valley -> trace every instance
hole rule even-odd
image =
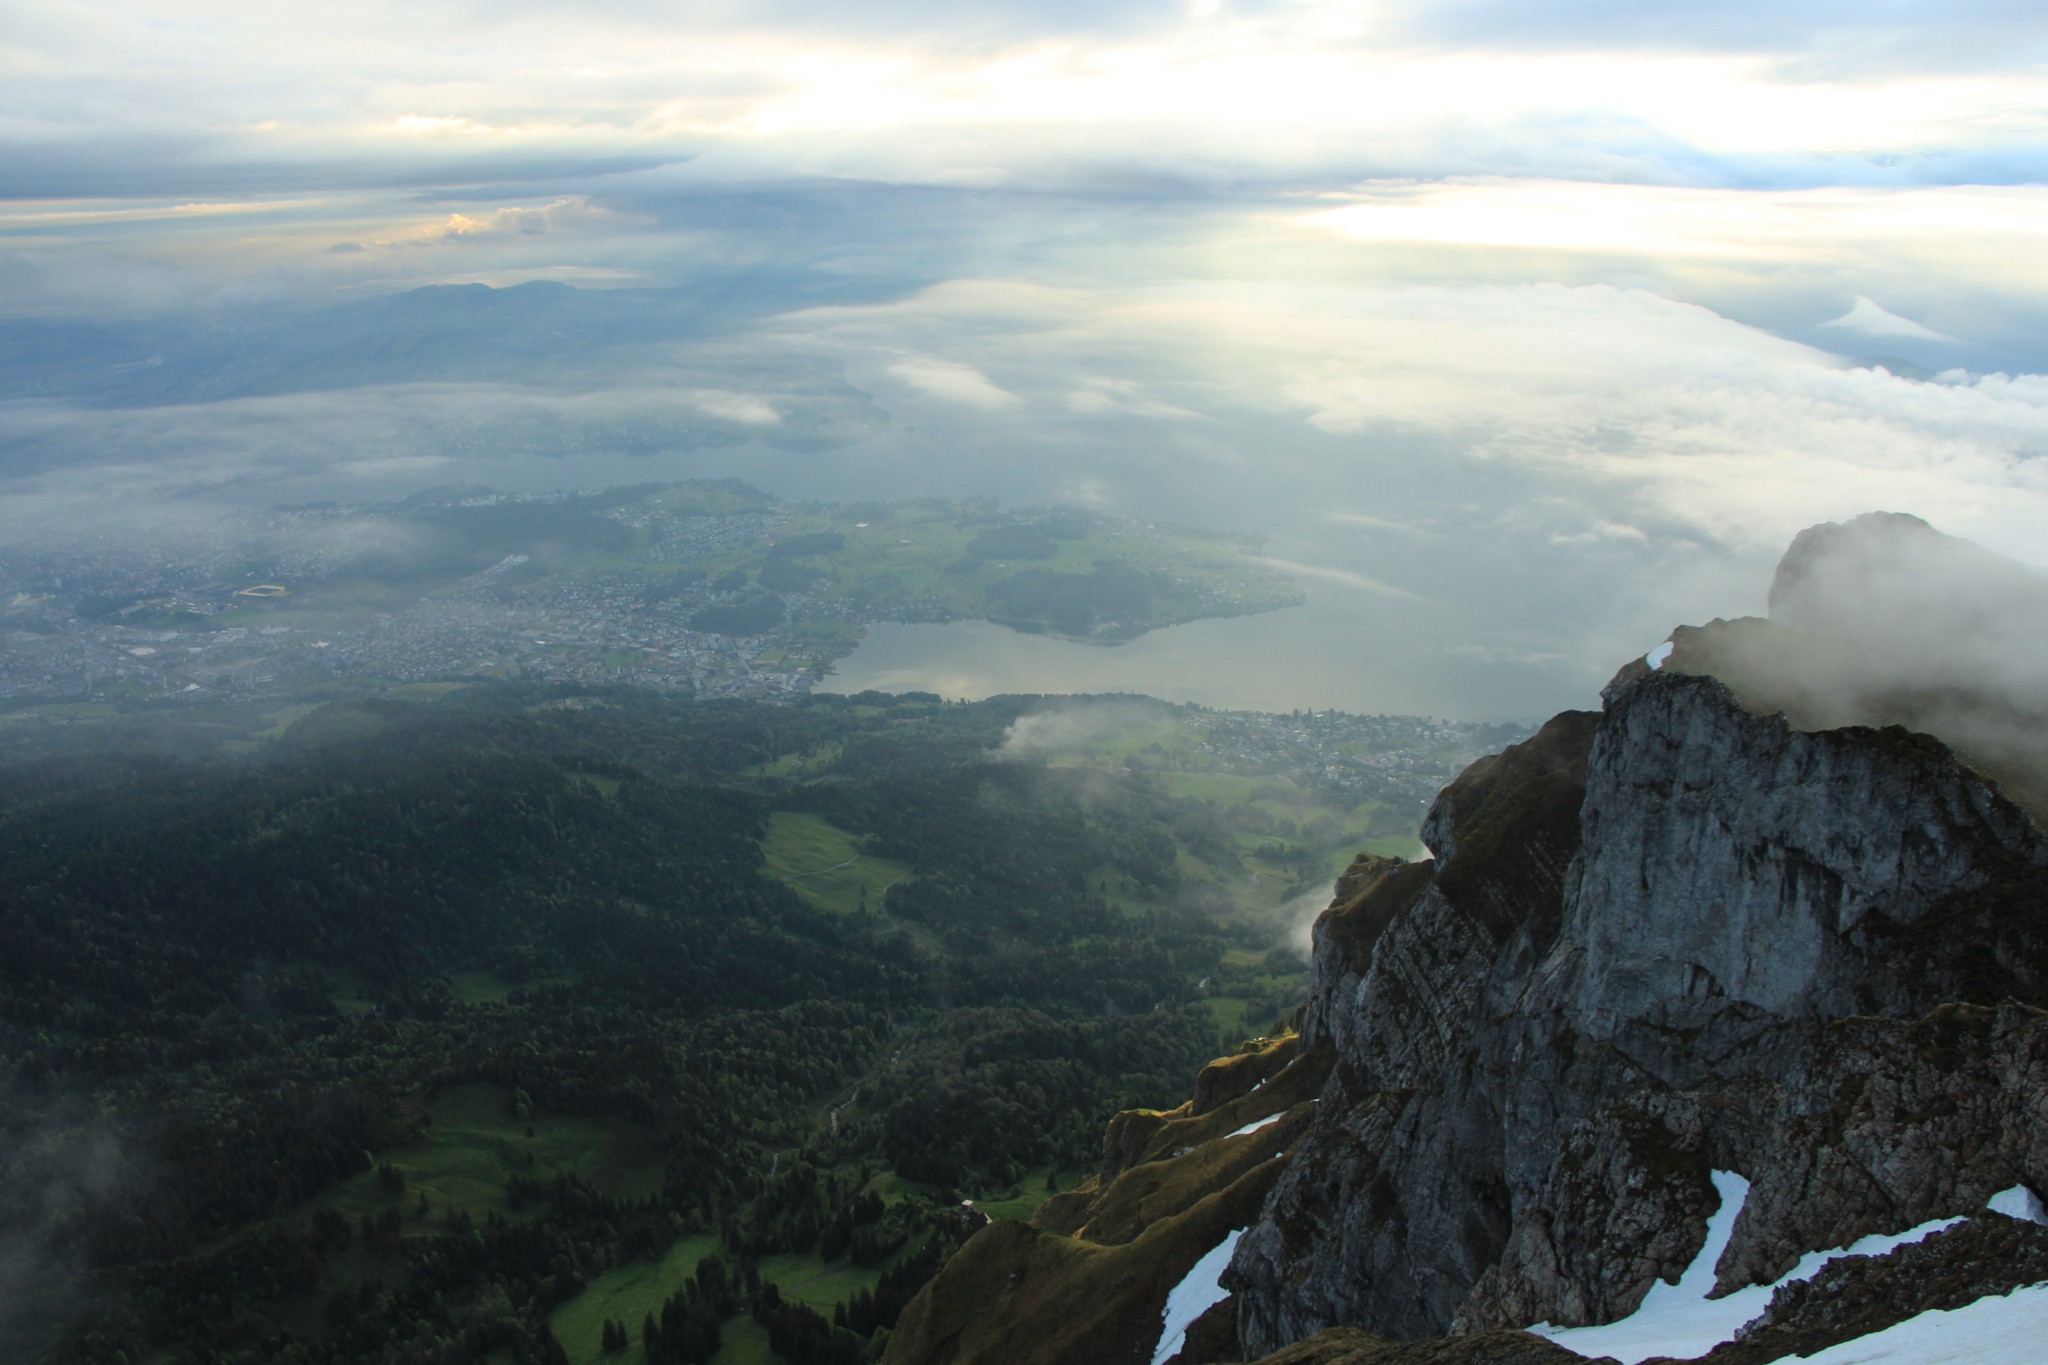
[[[958,1201],[1020,1219],[1092,1170],[1111,1113],[1168,1099],[1203,1060],[1281,1022],[1304,998],[1299,930],[1359,841],[1411,848],[1414,791],[1515,731],[1417,718],[1221,713],[1134,698],[1005,698],[971,705],[876,693],[772,705],[634,689],[466,679],[400,686],[357,700],[207,698],[20,720],[0,732],[0,858],[24,951],[0,971],[0,1038],[19,1098],[11,1129],[55,1182],[78,1141],[149,1155],[86,1207],[53,1213],[118,1306],[74,1326],[62,1358],[96,1361],[144,1339],[270,1359],[347,1359],[375,1339],[439,1340],[443,1359],[645,1360],[644,1322],[674,1320],[663,1359],[829,1361],[878,1347],[901,1305],[971,1231]],[[728,1289],[690,1300],[702,1264]],[[51,1103],[83,1088],[98,1118]]]
[[[1110,646],[1171,624],[1275,610],[1303,600],[1286,576],[1256,560],[1254,540],[1067,509],[1003,511],[996,502],[788,503],[729,480],[549,495],[447,489],[392,504],[324,504],[229,516],[189,528],[185,542],[128,544],[85,553],[0,552],[0,702],[87,705],[179,695],[280,698],[307,691],[328,698],[456,677],[517,677],[557,683],[617,683],[779,701],[811,691],[875,622],[993,621],[1014,629]]]

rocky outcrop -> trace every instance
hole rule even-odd
[[[1879,517],[1806,533],[1787,556],[1771,599],[1782,620],[1725,621],[1675,632],[1670,649],[1620,671],[1596,713],[1564,713],[1528,741],[1472,766],[1439,796],[1422,830],[1429,861],[1359,857],[1317,925],[1300,1039],[1213,1064],[1180,1110],[1118,1116],[1098,1179],[1045,1205],[1027,1247],[980,1239],[935,1281],[936,1302],[974,1303],[972,1274],[1062,1263],[1061,1287],[1086,1273],[1118,1324],[1113,1355],[1128,1359],[1171,1267],[1188,1265],[1224,1223],[1208,1191],[1260,1202],[1222,1281],[1231,1296],[1200,1319],[1176,1365],[1267,1357],[1262,1365],[1542,1363],[1579,1358],[1519,1327],[1611,1322],[1694,1261],[1719,1198],[1712,1171],[1741,1172],[1750,1190],[1715,1269],[1719,1291],[1780,1280],[1806,1252],[1982,1209],[1987,1196],[2019,1184],[2048,1190],[2048,836],[2048,667],[2029,674],[2014,639],[2048,639],[2048,594],[2039,578],[1903,517]],[[1766,1316],[1710,1358],[1725,1365],[1759,1365],[2048,1276],[2048,1230],[1987,1215],[1884,1260],[1841,1261],[1777,1293]],[[1001,1337],[928,1303],[905,1315],[919,1344],[889,1360],[968,1360]],[[1065,1327],[1075,1307],[1053,1295],[1031,1320],[1077,1353],[1032,1359],[1111,1359]],[[1256,1139],[1239,1131],[1253,1114],[1280,1117]]]
[[[1631,1022],[1707,1027],[1743,1006],[1771,1019],[1918,1012],[1957,991],[1952,976],[1919,972],[1902,979],[1892,946],[1898,935],[2048,861],[2048,842],[2020,808],[1964,767],[1940,741],[1895,728],[1799,732],[1778,718],[1753,715],[1713,678],[1652,673],[1614,685],[1590,755],[1580,851],[1570,881],[1565,939],[1546,970],[1565,979],[1540,984],[1587,1034],[1604,1038]],[[2040,991],[2040,963],[2008,962],[2012,989],[2030,995]]]
[[[1333,1328],[1260,1359],[1255,1365],[1588,1365],[1586,1358],[1534,1335],[1522,1332],[1483,1333],[1450,1341],[1439,1340],[1409,1343],[1392,1341],[1353,1329]]]
[[[1305,1039],[1330,1044],[1336,1061],[1316,1116],[1228,1272],[1247,1354],[1275,1350],[1339,1324],[1405,1340],[1537,1322],[1598,1323],[1631,1311],[1656,1278],[1674,1279],[1700,1248],[1715,1168],[1742,1171],[1755,1187],[1718,1269],[1722,1288],[1777,1278],[1805,1251],[1971,1209],[2011,1183],[2048,1184],[2040,1004],[2048,1004],[2048,843],[2024,808],[1938,738],[1893,726],[1804,729],[1709,676],[1730,639],[1748,651],[1727,673],[1760,677],[1760,624],[1682,636],[1665,670],[1633,665],[1607,690],[1601,715],[1562,715],[1533,740],[1470,770],[1440,796],[1423,835],[1436,859],[1417,865],[1361,860],[1317,929]],[[1807,543],[1784,599],[1799,602],[1806,647],[1826,624],[1813,584],[1830,581],[1825,549]]]
[[[1762,1365],[1815,1352],[1878,1331],[1902,1319],[1904,1306],[1915,1312],[1955,1310],[1986,1297],[2048,1280],[2048,1228],[2004,1216],[1989,1215],[1962,1223],[1885,1257],[1849,1257],[1830,1262],[1816,1276],[1778,1289],[1761,1318],[1702,1359],[1706,1365]]]
[[[1415,1337],[1439,1332],[1479,1275],[1497,1258],[1510,1228],[1501,1157],[1501,1094],[1485,1085],[1446,1083],[1471,1072],[1480,1032],[1505,1003],[1495,998],[1500,980],[1541,960],[1556,936],[1584,790],[1585,760],[1598,717],[1574,712],[1553,720],[1533,739],[1472,767],[1438,799],[1424,830],[1437,859],[1414,867],[1384,859],[1360,860],[1342,885],[1352,891],[1317,926],[1304,1040],[1331,1046],[1338,1061],[1313,1127],[1300,1145],[1263,1219],[1241,1239],[1231,1273],[1240,1292],[1240,1330],[1249,1354],[1263,1353],[1336,1324],[1363,1325],[1388,1336]],[[1380,1286],[1371,1318],[1356,1313],[1360,1284]],[[1434,1265],[1415,1256],[1418,1245],[1437,1248]]]

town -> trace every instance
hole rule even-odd
[[[332,687],[338,695],[411,682],[511,675],[545,682],[634,684],[703,695],[781,700],[808,692],[876,621],[937,622],[978,616],[1047,632],[1116,639],[1180,621],[1266,610],[1301,600],[1287,580],[1247,558],[1229,538],[1075,512],[1003,513],[983,502],[792,506],[732,481],[567,494],[450,493],[394,503],[277,508],[185,529],[178,544],[126,542],[60,552],[0,551],[0,701],[132,701],[201,692],[267,698]]]

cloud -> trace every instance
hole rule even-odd
[[[1092,376],[1066,396],[1067,406],[1077,412],[1096,414],[1118,413],[1140,417],[1170,420],[1201,420],[1201,415],[1186,408],[1147,397],[1139,385],[1131,381]]]
[[[1554,664],[1563,661],[1557,653],[1468,641],[1447,646],[1443,652],[1455,658],[1476,661],[1490,665],[1508,664],[1525,666]]]
[[[1920,518],[1894,513],[1874,513],[1804,531],[1785,554],[1769,591],[1769,622],[1717,622],[1702,630],[1677,632],[1675,664],[1689,671],[1712,671],[1764,713],[1782,712],[1799,728],[1900,724],[1942,737],[2038,814],[2048,811],[2048,576],[1936,531]]]
[[[1496,649],[1459,687],[1498,662],[1497,683],[1456,712],[1510,716],[1580,700],[1628,654],[1682,621],[1738,610],[1795,530],[1878,506],[1906,507],[2016,555],[2038,555],[2048,498],[2048,377],[1963,371],[1912,383],[1644,290],[1601,285],[1405,285],[1227,277],[1140,284],[1087,282],[1055,286],[1017,279],[961,279],[878,302],[799,309],[714,341],[630,345],[575,362],[544,347],[491,383],[423,383],[113,411],[22,399],[0,410],[6,535],[47,538],[110,528],[132,503],[183,497],[211,504],[393,495],[444,482],[583,487],[681,475],[742,476],[796,498],[999,495],[1025,505],[1076,499],[1153,519],[1263,533],[1269,561],[1329,588],[1295,611],[1331,633],[1333,670],[1350,630],[1405,643],[1375,656],[1373,676],[1404,678],[1369,709],[1449,708],[1448,650],[1474,641]],[[1126,654],[1157,661],[1205,628],[1190,625]],[[1195,415],[1133,426],[1126,399]],[[619,304],[652,327],[656,308],[686,306],[652,293]],[[1118,686],[1150,686],[1134,663],[1104,672]],[[401,302],[400,312],[460,301],[438,295]],[[1104,392],[1119,401],[1073,407],[1074,392]],[[582,307],[564,290],[540,301]]]
[[[1353,202],[1304,214],[1295,223],[1370,245],[1400,243],[1696,263],[1699,269],[1810,267],[1829,258],[1881,259],[1891,275],[1923,272],[1948,279],[1990,278],[2012,262],[1976,266],[1955,259],[1958,239],[2000,252],[2040,240],[2042,210],[2048,195],[2040,186],[1751,188],[1598,184],[1534,178],[1457,177],[1434,181],[1368,182],[1340,196]],[[2006,274],[2039,290],[2048,271],[2024,265]]]
[[[1024,399],[995,384],[971,365],[925,357],[919,357],[890,364],[887,372],[926,394],[952,402],[986,410],[1002,410],[1022,406]]]
[[[210,312],[224,304],[253,302],[274,296],[275,288],[269,281],[222,280],[164,261],[96,248],[52,247],[0,251],[0,316],[60,318],[64,319],[190,315]]]
[[[1606,544],[1620,543],[1634,545],[1647,545],[1650,537],[1640,528],[1622,523],[1602,520],[1582,530],[1553,532],[1549,539],[1552,544],[1572,547],[1593,548]]]
[[[892,305],[802,314],[805,341],[850,358],[877,346],[911,349],[937,334],[1000,363],[1016,389],[1065,392],[1142,354],[1148,387],[1229,427],[1248,410],[1291,417],[1336,437],[1406,429],[1453,442],[1483,463],[1520,468],[1562,495],[1558,518],[1544,533],[1648,541],[1658,527],[1680,526],[1726,543],[1774,549],[1801,526],[1878,501],[1934,507],[1975,531],[2027,522],[1996,510],[2016,498],[2034,508],[2028,452],[2048,448],[2048,380],[1991,376],[1929,386],[1842,366],[1831,357],[1683,303],[1613,287],[1364,287],[1234,284],[1085,292],[949,285]],[[1280,498],[1298,476],[1342,477],[1340,469],[1291,466],[1283,444],[1237,452],[1249,474]],[[1212,466],[1244,438],[1235,430],[1211,432]],[[977,393],[980,371],[944,371]]]
[[[749,426],[776,426],[783,420],[770,401],[758,395],[721,390],[700,389],[685,391],[685,397],[700,410],[712,416]]]
[[[29,549],[142,540],[165,547],[204,542],[216,534],[206,510],[322,498],[381,498],[455,482],[588,486],[595,468],[610,471],[600,481],[622,483],[708,472],[703,460],[746,445],[747,453],[707,469],[717,476],[754,473],[766,442],[775,450],[829,450],[868,435],[875,416],[859,393],[819,383],[816,371],[770,358],[749,371],[755,390],[686,381],[716,377],[716,369],[683,356],[635,373],[621,372],[613,388],[567,392],[505,382],[390,385],[157,407],[97,409],[25,399],[0,404],[0,540]]]
[[[1987,3],[1938,14],[1930,7],[1702,7],[1699,15],[1614,3],[1510,8],[1497,4],[1362,7],[1345,0],[1197,5],[1150,0],[1117,4],[609,5],[573,13],[533,4],[495,9],[485,24],[466,3],[251,9],[213,0],[164,19],[161,0],[113,0],[92,13],[35,0],[10,14],[10,83],[0,102],[0,196],[27,197],[237,193],[579,181],[693,157],[724,158],[757,179],[846,177],[925,185],[1059,187],[1124,195],[1164,186],[1330,188],[1369,176],[1495,173],[1719,184],[1772,172],[1769,156],[1793,157],[1813,183],[1852,181],[1909,157],[1937,179],[1984,179],[1966,157],[1989,148],[2039,173],[2048,127],[2037,75],[2042,23]]]
[[[1965,71],[2010,69],[2038,58],[2048,46],[2048,27],[2035,9],[1998,0],[1913,0],[1876,6],[1857,0],[1736,0],[1711,6],[1647,6],[1624,0],[1581,0],[1535,7],[1504,0],[1409,0],[1393,7],[1395,29],[1419,41],[1522,51],[1724,52],[1774,56],[1795,69],[1843,76],[1932,69]]]
[[[0,1355],[11,1360],[42,1359],[58,1329],[87,1304],[85,1235],[92,1220],[116,1203],[121,1191],[137,1179],[138,1167],[115,1133],[98,1116],[75,1104],[39,1099],[21,1091],[9,1078],[0,1077],[0,1216]]]
[[[1912,383],[1647,291],[1601,286],[1399,286],[1235,280],[1057,290],[1015,281],[961,281],[883,304],[810,310],[772,324],[769,334],[844,364],[856,383],[906,352],[971,354],[1035,406],[985,412],[910,391],[888,400],[904,436],[878,436],[863,449],[917,461],[926,478],[1045,501],[1092,479],[1116,488],[1119,505],[1146,515],[1267,532],[1269,559],[1350,591],[1313,598],[1305,612],[1336,632],[1403,641],[1398,657],[1372,652],[1374,676],[1418,668],[1403,707],[1449,706],[1445,690],[1495,676],[1498,698],[1463,714],[1514,714],[1512,696],[1583,700],[1624,659],[1680,622],[1744,610],[1787,540],[1802,527],[1879,506],[1909,507],[2014,554],[2039,556],[2048,496],[2048,377],[1952,374],[1939,383]],[[1037,419],[1039,395],[1062,396],[1101,374],[1119,374],[1207,421],[1164,424],[1140,442],[1113,411]],[[1433,536],[1357,535],[1358,517],[1431,531]],[[1290,638],[1291,661],[1308,676],[1320,667]],[[1416,660],[1434,650],[1440,662],[1428,685]],[[1493,653],[1449,652],[1477,642]]]
[[[625,214],[591,202],[585,196],[560,196],[543,205],[508,205],[478,212],[453,212],[440,219],[408,228],[387,239],[375,241],[371,245],[382,248],[480,243],[498,239],[537,238],[571,234],[610,233],[650,222],[645,216]]]
[[[1866,297],[1858,296],[1848,312],[1820,325],[1829,328],[1840,328],[1880,337],[1900,337],[1947,342],[1955,339],[1888,311]]]
[[[1324,565],[1308,564],[1258,555],[1254,561],[1292,575],[1332,583],[1365,593],[1419,602],[1425,600],[1417,594],[1365,574]]]
[[[1042,762],[1060,756],[1092,756],[1105,744],[1123,732],[1153,723],[1159,717],[1156,705],[1138,701],[1105,701],[1089,700],[1066,704],[1022,715],[1008,727],[990,756],[998,761]]]
[[[146,496],[222,501],[416,487],[422,480],[740,474],[803,496],[935,493],[1109,502],[1139,514],[1263,531],[1272,559],[1315,568],[1358,629],[1413,631],[1417,658],[1474,639],[1516,655],[1588,658],[1609,647],[1587,602],[1654,639],[1811,520],[1904,505],[2015,550],[2041,542],[2047,443],[2037,373],[2048,369],[2048,112],[2040,16],[1993,0],[1855,7],[1844,0],[1714,6],[1227,0],[966,0],[961,5],[619,0],[572,14],[547,4],[304,7],[119,0],[93,10],[33,0],[10,11],[0,153],[0,318],[163,320],[123,332],[108,363],[164,366],[64,391],[161,406],[121,412],[26,399],[0,410],[1,517],[103,503],[108,526]],[[206,345],[317,298],[367,299],[422,284],[535,280],[663,286],[618,295],[652,325],[606,348],[538,325],[479,340],[425,379],[302,398],[195,402]],[[1851,370],[1821,350],[1890,324],[1867,312],[1815,327],[1853,297],[1922,321],[1905,349],[1947,333],[1940,384]],[[305,369],[320,383],[392,379],[339,367]],[[1363,585],[1412,585],[1426,604]]]
[[[1279,945],[1288,949],[1304,964],[1311,963],[1313,955],[1313,928],[1323,912],[1331,906],[1336,892],[1337,883],[1333,881],[1325,887],[1302,893],[1288,900],[1278,911],[1278,916],[1288,927]]]

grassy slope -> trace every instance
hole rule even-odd
[[[1144,1365],[1158,1342],[1165,1297],[1200,1257],[1254,1218],[1284,1163],[1268,1154],[1292,1144],[1305,1130],[1311,1096],[1324,1079],[1321,1059],[1294,1057],[1290,1039],[1216,1064],[1232,1073],[1237,1096],[1197,1115],[1190,1104],[1164,1115],[1133,1116],[1150,1130],[1136,1161],[1103,1191],[1090,1184],[1061,1198],[1067,1208],[1041,1227],[1000,1219],[971,1239],[906,1309],[884,1357],[885,1364],[943,1358],[961,1365],[1046,1365],[1082,1359],[1100,1365]],[[1229,1136],[1239,1125],[1284,1107],[1290,1117],[1258,1136]],[[1246,1089],[1258,1075],[1270,1078],[1257,1092]],[[1078,1234],[1058,1230],[1085,1224]]]
[[[609,1318],[625,1324],[634,1343],[628,1352],[613,1358],[625,1365],[644,1365],[645,1353],[639,1343],[640,1326],[648,1315],[658,1315],[663,1304],[694,1271],[701,1258],[718,1253],[721,1244],[716,1236],[706,1234],[682,1238],[657,1262],[638,1262],[613,1269],[591,1281],[579,1295],[554,1309],[549,1324],[575,1365],[606,1359],[600,1349],[602,1323]]]
[[[1160,1314],[1168,1291],[1202,1255],[1255,1215],[1281,1164],[1270,1160],[1225,1189],[1210,1194],[1185,1211],[1155,1223],[1126,1245],[1105,1246],[1004,1219],[975,1235],[906,1310],[884,1358],[895,1363],[947,1357],[965,1365],[1035,1365],[1074,1360],[1137,1365],[1149,1359],[1160,1332]]]
[[[610,1195],[636,1198],[652,1192],[661,1180],[662,1162],[646,1129],[623,1118],[570,1116],[536,1112],[524,1123],[512,1116],[510,1092],[482,1082],[452,1088],[435,1097],[429,1109],[431,1121],[420,1144],[378,1155],[406,1175],[406,1190],[393,1195],[372,1171],[354,1176],[309,1203],[308,1211],[330,1206],[354,1221],[396,1205],[408,1212],[408,1233],[439,1233],[441,1211],[452,1206],[480,1219],[489,1211],[516,1218],[506,1198],[506,1180],[516,1171],[545,1178],[561,1172],[575,1173]],[[435,1213],[422,1220],[412,1215],[423,1192]]]
[[[355,1175],[280,1218],[251,1223],[198,1249],[207,1255],[282,1226],[303,1227],[321,1209],[334,1209],[355,1225],[364,1217],[395,1208],[403,1215],[406,1238],[446,1235],[448,1211],[461,1210],[479,1221],[490,1211],[515,1220],[522,1215],[506,1201],[506,1180],[516,1169],[545,1179],[563,1171],[577,1174],[608,1194],[635,1198],[651,1192],[662,1178],[663,1164],[645,1128],[616,1117],[587,1118],[536,1112],[524,1123],[511,1114],[511,1092],[489,1083],[475,1083],[444,1090],[432,1100],[422,1142],[375,1155],[406,1175],[402,1191],[386,1186],[375,1171]],[[375,1275],[391,1283],[400,1273],[396,1262],[358,1239],[328,1260],[315,1294],[273,1306],[250,1304],[246,1310],[301,1332],[318,1335],[319,1305],[337,1291]],[[419,1211],[423,1193],[429,1209]]]
[[[887,886],[910,875],[906,863],[863,855],[856,837],[814,815],[778,811],[771,814],[769,831],[763,843],[766,872],[821,908],[847,913],[856,911],[864,900],[869,909],[879,911]]]
[[[644,1365],[645,1356],[638,1339],[644,1317],[658,1313],[662,1305],[694,1271],[699,1260],[722,1250],[718,1237],[702,1233],[679,1240],[658,1262],[640,1262],[614,1269],[593,1280],[579,1295],[554,1309],[549,1322],[574,1365],[593,1365],[600,1361],[616,1361],[623,1365]],[[836,1305],[878,1282],[880,1269],[858,1270],[845,1260],[827,1264],[814,1254],[783,1254],[762,1258],[761,1276],[777,1285],[785,1300],[801,1302],[829,1316]],[[724,1324],[725,1343],[717,1359],[725,1365],[771,1360],[764,1330],[742,1316]],[[607,1318],[625,1323],[634,1344],[625,1354],[607,1358],[600,1350],[602,1324]]]

